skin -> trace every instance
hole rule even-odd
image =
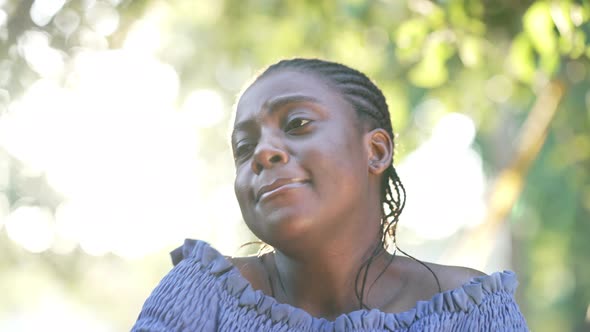
[[[381,213],[380,179],[392,160],[393,146],[390,136],[382,129],[370,130],[359,124],[359,119],[353,108],[340,94],[321,79],[311,74],[291,71],[279,71],[260,79],[247,89],[238,102],[232,140],[232,146],[236,163],[235,192],[245,221],[254,234],[275,248],[275,252],[266,255],[261,259],[254,257],[232,258],[233,262],[253,287],[269,295],[274,288],[276,300],[304,309],[313,316],[333,319],[343,313],[358,310],[354,281],[360,267],[377,245]],[[392,256],[383,252],[376,258],[369,271],[367,288],[373,284],[363,300],[369,307],[388,312],[399,312],[413,308],[417,300],[428,300],[439,290],[430,272],[414,261],[403,257],[396,257],[392,264],[387,264]],[[460,267],[452,267],[430,264],[445,290],[456,288],[482,272]],[[377,279],[383,268],[386,272]]]

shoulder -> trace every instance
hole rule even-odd
[[[423,262],[432,272],[423,265],[408,258],[403,258],[403,264],[399,270],[403,275],[404,280],[403,291],[396,302],[391,302],[384,309],[388,312],[399,312],[415,308],[419,310],[425,310],[423,315],[437,313],[461,311],[467,313],[462,317],[464,324],[467,320],[476,325],[485,326],[490,320],[495,322],[496,330],[527,331],[526,322],[514,297],[514,293],[518,284],[516,274],[510,271],[496,272],[489,275],[475,269],[458,266],[452,266]],[[435,275],[440,283],[440,291],[434,277]],[[498,316],[502,316],[502,321],[496,321]],[[418,301],[424,301],[421,305],[417,306]],[[476,306],[477,310],[468,310]]]
[[[427,300],[438,293],[456,289],[466,284],[476,277],[485,276],[487,275],[480,271],[468,267],[444,265],[427,262],[419,262],[407,257],[402,258],[403,266],[402,270],[407,282],[407,289],[410,293],[412,298],[416,300]]]
[[[443,265],[431,263],[426,264],[432,269],[439,279],[441,286],[443,292],[449,290],[455,289],[462,286],[470,281],[475,277],[486,276],[486,274],[478,270],[473,269],[468,267],[456,266]]]
[[[174,331],[182,329],[204,331],[213,331],[219,306],[210,305],[214,302],[220,302],[223,285],[217,275],[231,269],[231,264],[217,251],[204,242],[193,240],[186,240],[182,246],[171,252],[174,267],[158,284],[146,300],[132,331],[165,331]],[[200,313],[198,319],[194,315],[195,311]]]
[[[264,255],[262,256],[229,257],[226,257],[239,271],[242,276],[248,281],[255,290],[262,290],[266,294],[270,294],[270,289],[268,279],[268,273],[264,263]]]
[[[262,289],[264,292],[267,284],[268,277],[264,264],[264,255],[259,256],[232,257],[223,255],[208,243],[200,240],[186,239],[183,245],[177,248],[171,252],[171,257],[175,267],[168,275],[174,275],[179,273],[189,267],[200,267],[201,272],[211,272],[215,274],[228,271],[234,266],[244,278],[251,284],[254,289]]]
[[[263,271],[263,267],[261,263],[261,259],[256,256],[250,256],[238,257],[224,256],[233,266],[235,266],[246,279],[255,279],[259,278]]]

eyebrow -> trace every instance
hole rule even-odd
[[[283,106],[288,104],[305,102],[309,102],[318,104],[322,104],[320,100],[314,97],[308,95],[300,94],[291,94],[287,95],[283,95],[275,97],[267,101],[262,105],[263,109],[267,109],[269,114],[275,113],[278,110]],[[244,130],[248,127],[252,126],[255,121],[252,117],[243,121],[238,122],[234,127],[231,136],[232,143],[235,141],[235,136],[236,132]]]
[[[308,95],[298,94],[291,94],[289,95],[284,95],[275,97],[264,103],[263,107],[267,108],[271,114],[272,113],[282,106],[292,103],[308,102],[317,103],[321,103],[319,99]]]

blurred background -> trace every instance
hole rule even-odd
[[[287,1],[267,0],[142,0],[0,0],[0,331],[129,331],[147,296],[171,266],[168,252],[190,237],[208,241],[226,255],[243,255],[257,251],[256,245],[240,249],[240,245],[254,239],[243,223],[233,192],[234,167],[229,145],[232,106],[241,89],[260,69],[280,59],[297,56],[326,58],[360,69],[374,79],[387,96],[397,141],[395,162],[408,193],[408,205],[400,220],[399,243],[402,248],[423,260],[474,267],[488,273],[509,268],[519,274],[518,302],[533,331],[588,331],[590,327],[590,29],[590,6],[586,1],[382,0]]]

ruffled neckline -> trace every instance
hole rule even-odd
[[[287,323],[290,327],[317,330],[374,329],[385,329],[394,330],[407,328],[421,318],[435,314],[466,312],[471,308],[480,304],[488,297],[504,293],[513,294],[518,285],[517,277],[515,273],[511,271],[496,272],[492,274],[473,278],[468,282],[457,288],[435,294],[430,300],[418,301],[412,309],[397,313],[388,313],[375,309],[362,309],[342,314],[333,321],[313,316],[304,310],[288,304],[280,303],[274,298],[265,294],[260,290],[255,290],[250,283],[232,263],[218,251],[206,242],[198,240],[186,239],[183,245],[171,252],[172,260],[175,265],[185,258],[200,263],[206,271],[213,275],[220,282],[221,288],[237,301],[238,305],[255,311],[259,314],[268,316],[273,322],[280,322]]]

